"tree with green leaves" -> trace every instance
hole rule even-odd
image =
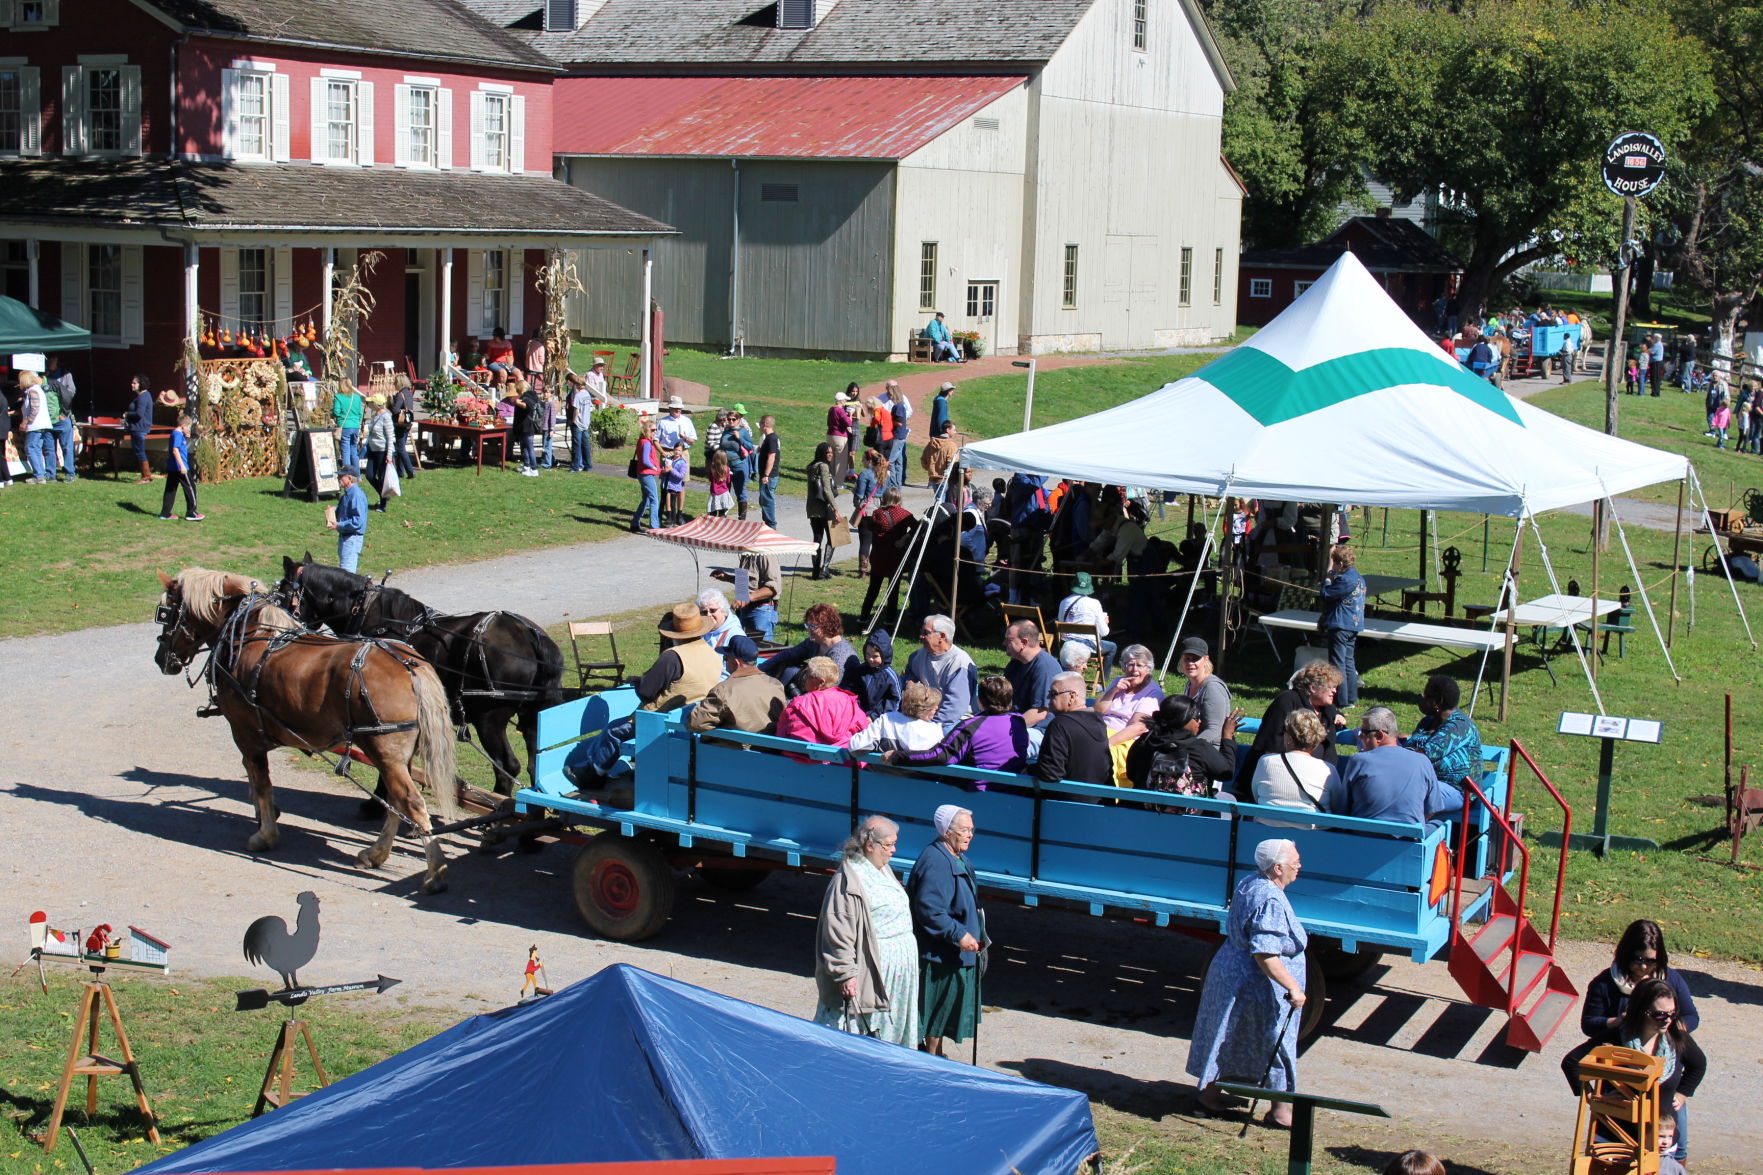
[[[1562,231],[1582,212],[1605,145],[1624,130],[1647,130],[1669,144],[1681,143],[1710,103],[1710,84],[1700,44],[1680,34],[1665,12],[1645,0],[1592,5],[1576,0],[1492,0],[1449,7],[1383,6],[1362,23],[1336,26],[1317,48],[1311,84],[1330,95],[1346,136],[1363,141],[1371,169],[1405,197],[1438,188],[1462,220],[1468,253],[1460,297],[1466,310],[1483,307],[1500,282],[1525,264],[1558,253]]]

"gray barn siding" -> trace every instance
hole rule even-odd
[[[744,162],[741,168],[741,317],[747,347],[867,353],[888,353],[892,282],[893,167],[884,163]],[[729,343],[729,270],[734,170],[727,159],[683,160],[573,158],[569,162],[570,181],[624,207],[650,215],[680,230],[680,237],[658,239],[654,253],[654,292],[666,315],[665,341],[721,347]],[[587,338],[636,339],[641,283],[640,257],[587,249],[580,272],[589,297],[580,328]],[[796,184],[797,202],[763,200],[764,184]]]
[[[883,354],[889,351],[892,287],[893,168],[891,164],[766,162],[743,165],[741,315],[748,347]],[[765,184],[796,184],[800,198],[796,203],[762,199]]]
[[[659,238],[654,249],[653,294],[665,312],[664,342],[722,345],[728,341],[728,279],[732,169],[726,160],[669,160],[573,158],[569,164],[569,181],[627,208],[643,210],[680,230],[680,236]],[[641,256],[614,251],[582,250],[581,278],[588,293],[580,328],[585,338],[635,340],[641,335],[637,315],[641,299]]]

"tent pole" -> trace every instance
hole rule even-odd
[[[1564,626],[1564,630],[1575,650],[1577,658],[1593,695],[1594,702],[1600,715],[1606,712],[1595,678],[1590,670],[1585,652],[1578,639],[1576,626],[1569,624]],[[1538,523],[1534,514],[1529,517],[1532,529],[1552,592],[1559,595],[1562,591]]]
[[[1213,546],[1213,526],[1208,526],[1202,548],[1194,571],[1191,576],[1187,594],[1159,674],[1159,685],[1167,675],[1170,662],[1173,658],[1200,579]],[[1195,496],[1190,494],[1190,510]],[[1214,527],[1218,519],[1215,514],[1213,521]]]
[[[1675,681],[1681,682],[1683,678],[1677,672],[1670,650],[1668,638],[1660,629],[1651,601],[1626,538],[1626,532],[1615,506],[1614,500],[1610,498],[1609,509],[1629,567],[1639,591],[1651,625]]]
[[[1506,576],[1506,609],[1505,636],[1498,720],[1504,723],[1507,719],[1509,691],[1516,626],[1514,613],[1518,600],[1518,583],[1523,541],[1523,513],[1519,517],[1512,551]]]
[[[1665,647],[1669,649],[1674,639],[1675,620],[1679,579],[1681,574],[1681,551],[1683,535],[1683,517],[1688,476],[1680,479],[1677,510],[1674,520],[1674,542],[1667,625],[1664,641]]]
[[[1389,508],[1387,506],[1383,508],[1382,517],[1382,534],[1380,546],[1385,549],[1389,548],[1388,547]]]
[[[1600,595],[1600,559],[1601,539],[1605,532],[1605,501],[1601,499],[1594,503],[1592,545],[1591,598],[1593,602],[1588,631],[1588,645],[1591,651],[1590,674],[1595,683],[1598,667],[1597,640],[1599,623],[1598,602]]]
[[[1486,574],[1488,570],[1488,563],[1491,521],[1491,516],[1484,514],[1483,539],[1483,552],[1481,564],[1481,573]]]
[[[1722,566],[1727,572],[1724,576],[1753,651],[1757,650],[1757,643],[1746,616],[1728,565],[1720,549],[1719,533],[1713,525],[1706,502],[1705,492],[1692,466],[1688,474],[1693,481],[1697,503],[1714,544],[1716,553],[1722,560]]]
[[[1221,546],[1224,556],[1221,562],[1219,581],[1219,609],[1217,637],[1213,647],[1214,664],[1223,665],[1225,646],[1228,631],[1228,607],[1231,584],[1238,552],[1234,539],[1234,525],[1236,502],[1235,497],[1227,497],[1224,513],[1224,541]]]
[[[1490,631],[1497,629],[1500,624],[1498,614],[1512,605],[1516,598],[1509,595],[1511,580],[1509,575],[1502,575],[1502,588],[1498,596],[1494,615],[1490,621]],[[1479,663],[1477,676],[1469,708],[1469,714],[1473,719],[1475,709],[1491,649],[1484,646],[1483,655]],[[1517,542],[1522,534],[1522,527],[1516,531],[1513,554],[1515,557]]]
[[[1430,590],[1430,570],[1428,537],[1430,528],[1430,511],[1424,509],[1420,510],[1419,573],[1422,592]]]

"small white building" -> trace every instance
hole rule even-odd
[[[965,9],[918,0],[787,0],[763,9],[747,0],[466,0],[571,72],[556,83],[553,146],[560,178],[681,230],[655,248],[655,295],[666,314],[667,341],[786,352],[898,357],[937,309],[954,330],[977,330],[989,352],[1146,349],[1216,341],[1234,329],[1242,186],[1220,154],[1222,106],[1233,80],[1194,0],[1003,0]],[[639,259],[600,254],[584,259],[589,290],[572,324],[588,338],[635,338]]]

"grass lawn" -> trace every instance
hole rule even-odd
[[[126,1078],[110,1078],[100,1082],[98,1114],[86,1120],[82,1084],[76,1084],[56,1150],[45,1155],[31,1136],[45,1129],[65,1056],[82,974],[66,968],[51,970],[48,995],[37,988],[34,974],[18,976],[0,990],[0,1010],[6,1017],[9,1047],[0,1062],[0,1084],[7,1092],[0,1129],[0,1169],[11,1175],[84,1174],[66,1126],[71,1125],[98,1172],[124,1172],[249,1120],[280,1019],[273,1010],[257,1014],[233,1014],[233,991],[264,985],[260,977],[215,980],[119,978],[113,984],[152,1105],[160,1118],[161,1146],[146,1141]],[[1238,1141],[1235,1122],[1210,1122],[1164,1112],[1159,1118],[1098,1102],[1091,1103],[1108,1175],[1278,1175],[1285,1171],[1286,1134],[1258,1128]],[[386,997],[354,995],[319,1000],[301,1009],[332,1081],[352,1075],[449,1027],[459,1019],[457,1012]],[[1323,1127],[1318,1172],[1374,1172],[1408,1144],[1388,1129],[1361,1119],[1336,1119]],[[1477,1168],[1492,1175],[1516,1175],[1529,1169],[1513,1155],[1505,1162],[1489,1159],[1489,1143],[1473,1144]],[[1439,1152],[1461,1162],[1464,1152],[1432,1139]],[[313,1075],[302,1051],[296,1077],[308,1083]],[[520,1129],[517,1122],[487,1122],[485,1129]]]

